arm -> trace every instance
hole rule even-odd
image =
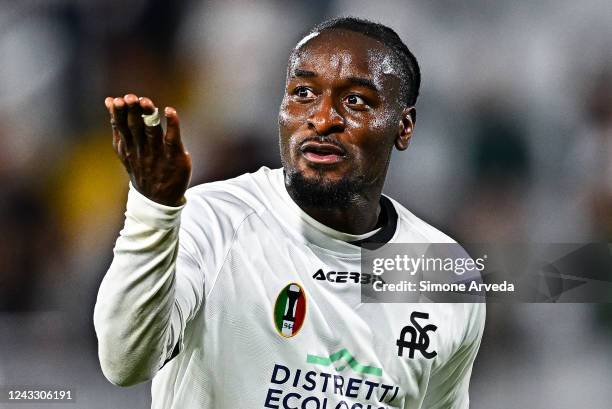
[[[190,177],[190,160],[180,141],[176,111],[167,108],[168,132],[164,135],[160,125],[147,126],[143,123],[141,113],[152,113],[154,109],[152,102],[130,94],[123,98],[107,99],[106,103],[111,115],[113,127],[113,146],[129,174],[131,181],[125,224],[115,245],[113,261],[101,285],[94,313],[94,323],[99,343],[99,358],[104,375],[114,384],[126,386],[150,379],[179,348],[187,319],[201,303],[203,286],[192,279],[199,276],[199,267],[187,250],[188,238],[180,229],[180,219],[184,201],[183,196]],[[179,246],[179,235],[185,237]]]

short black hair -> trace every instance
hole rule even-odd
[[[416,58],[393,29],[385,25],[364,19],[353,17],[337,17],[319,23],[310,30],[307,35],[319,32],[334,30],[344,30],[356,32],[372,38],[380,42],[390,49],[397,58],[400,64],[399,68],[402,82],[401,92],[403,96],[403,100],[407,105],[411,107],[415,105],[418,97],[421,79],[420,69]]]

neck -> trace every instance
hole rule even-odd
[[[366,233],[375,229],[380,211],[380,199],[382,188],[378,187],[371,189],[372,191],[363,192],[351,200],[349,206],[327,207],[319,207],[308,204],[301,200],[294,190],[287,186],[287,190],[290,196],[294,201],[303,211],[316,220],[321,223],[336,230],[346,233],[358,235]]]

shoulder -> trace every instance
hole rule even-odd
[[[271,170],[265,166],[253,173],[247,173],[234,178],[197,185],[188,189],[185,195],[187,201],[185,212],[187,217],[193,217],[209,215],[235,222],[242,220],[252,214],[260,214],[268,208],[268,202],[269,192],[272,187],[271,181],[279,170]]]
[[[387,196],[391,201],[398,214],[398,234],[394,242],[405,243],[430,243],[453,244],[453,246],[442,246],[438,249],[443,255],[452,254],[452,257],[471,257],[464,248],[454,239],[418,217],[395,200]],[[465,336],[472,341],[480,339],[484,325],[486,313],[486,307],[485,303],[474,302],[472,303],[462,303],[448,304],[455,306],[455,311],[460,311],[463,315],[459,321],[466,324],[464,328],[466,331]],[[481,280],[480,273],[470,277],[476,280]],[[467,278],[468,274],[462,277]]]
[[[423,243],[456,243],[456,241],[444,233],[418,217],[398,202],[390,197],[386,196],[392,203],[398,215],[398,235],[396,241],[404,242]]]
[[[271,182],[267,174],[271,169],[262,168],[256,172],[244,174],[231,179],[197,185],[191,188],[185,193],[186,203],[181,213],[180,234],[179,243],[184,251],[190,254],[211,278],[219,269],[224,260],[228,250],[235,240],[237,232],[253,218],[260,216],[267,209],[266,194],[272,187]]]

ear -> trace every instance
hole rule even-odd
[[[415,107],[408,107],[403,110],[400,121],[398,129],[398,134],[395,141],[395,147],[400,151],[407,149],[414,130],[414,124],[416,120],[416,111]]]

